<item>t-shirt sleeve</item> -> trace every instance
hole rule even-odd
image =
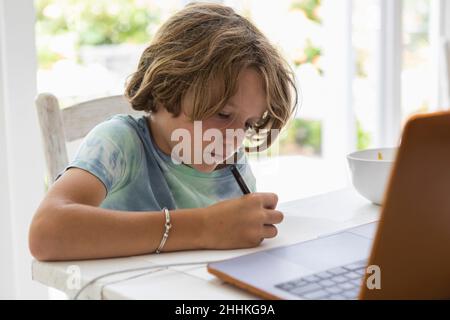
[[[86,136],[78,149],[74,158],[64,170],[57,178],[58,179],[67,169],[75,167],[88,171],[99,179],[105,186],[107,193],[110,193],[115,190],[120,188],[127,180],[130,174],[129,170],[131,166],[129,157],[126,156],[134,152],[133,147],[136,143],[137,136],[128,125],[119,119],[113,118],[98,125]]]

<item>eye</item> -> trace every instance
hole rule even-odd
[[[216,114],[219,115],[217,116],[223,119],[228,119],[232,116],[230,115],[232,114],[224,112],[220,112]]]

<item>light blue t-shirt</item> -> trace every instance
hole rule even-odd
[[[145,117],[135,118],[129,115],[117,115],[98,125],[85,137],[74,158],[65,169],[76,167],[87,171],[94,175],[106,186],[107,194],[100,207],[118,210],[131,211],[149,211],[160,210],[164,207],[171,209],[205,207],[222,200],[243,196],[242,192],[228,166],[209,173],[200,172],[186,165],[173,163],[170,156],[163,153],[155,144],[151,136]],[[239,152],[237,167],[252,192],[256,191],[256,183],[244,152]]]

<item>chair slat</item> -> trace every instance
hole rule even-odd
[[[58,99],[53,95],[49,93],[44,93],[37,96],[35,101],[42,135],[47,167],[47,174],[49,178],[49,184],[53,183],[56,177],[68,164],[68,157],[66,143],[84,138],[96,125],[117,114],[128,114],[137,116],[145,114],[142,112],[134,111],[126,100],[123,95],[119,95],[91,100],[62,109],[60,109]]]
[[[62,110],[62,117],[64,125],[66,143],[83,138],[98,124],[117,114],[124,114],[141,115],[144,113],[140,112],[134,111],[126,100],[122,95],[108,97],[92,100],[71,106]]]
[[[50,185],[54,180],[59,172],[67,165],[68,161],[67,151],[65,141],[65,137],[60,107],[57,98],[51,94],[45,93],[39,95],[36,100],[37,113],[41,131],[45,157],[47,166],[47,173]]]

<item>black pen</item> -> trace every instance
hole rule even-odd
[[[230,164],[230,169],[237,182],[243,193],[243,194],[247,194],[251,193],[250,189],[249,189],[240,173],[239,172],[237,168],[234,164]]]

